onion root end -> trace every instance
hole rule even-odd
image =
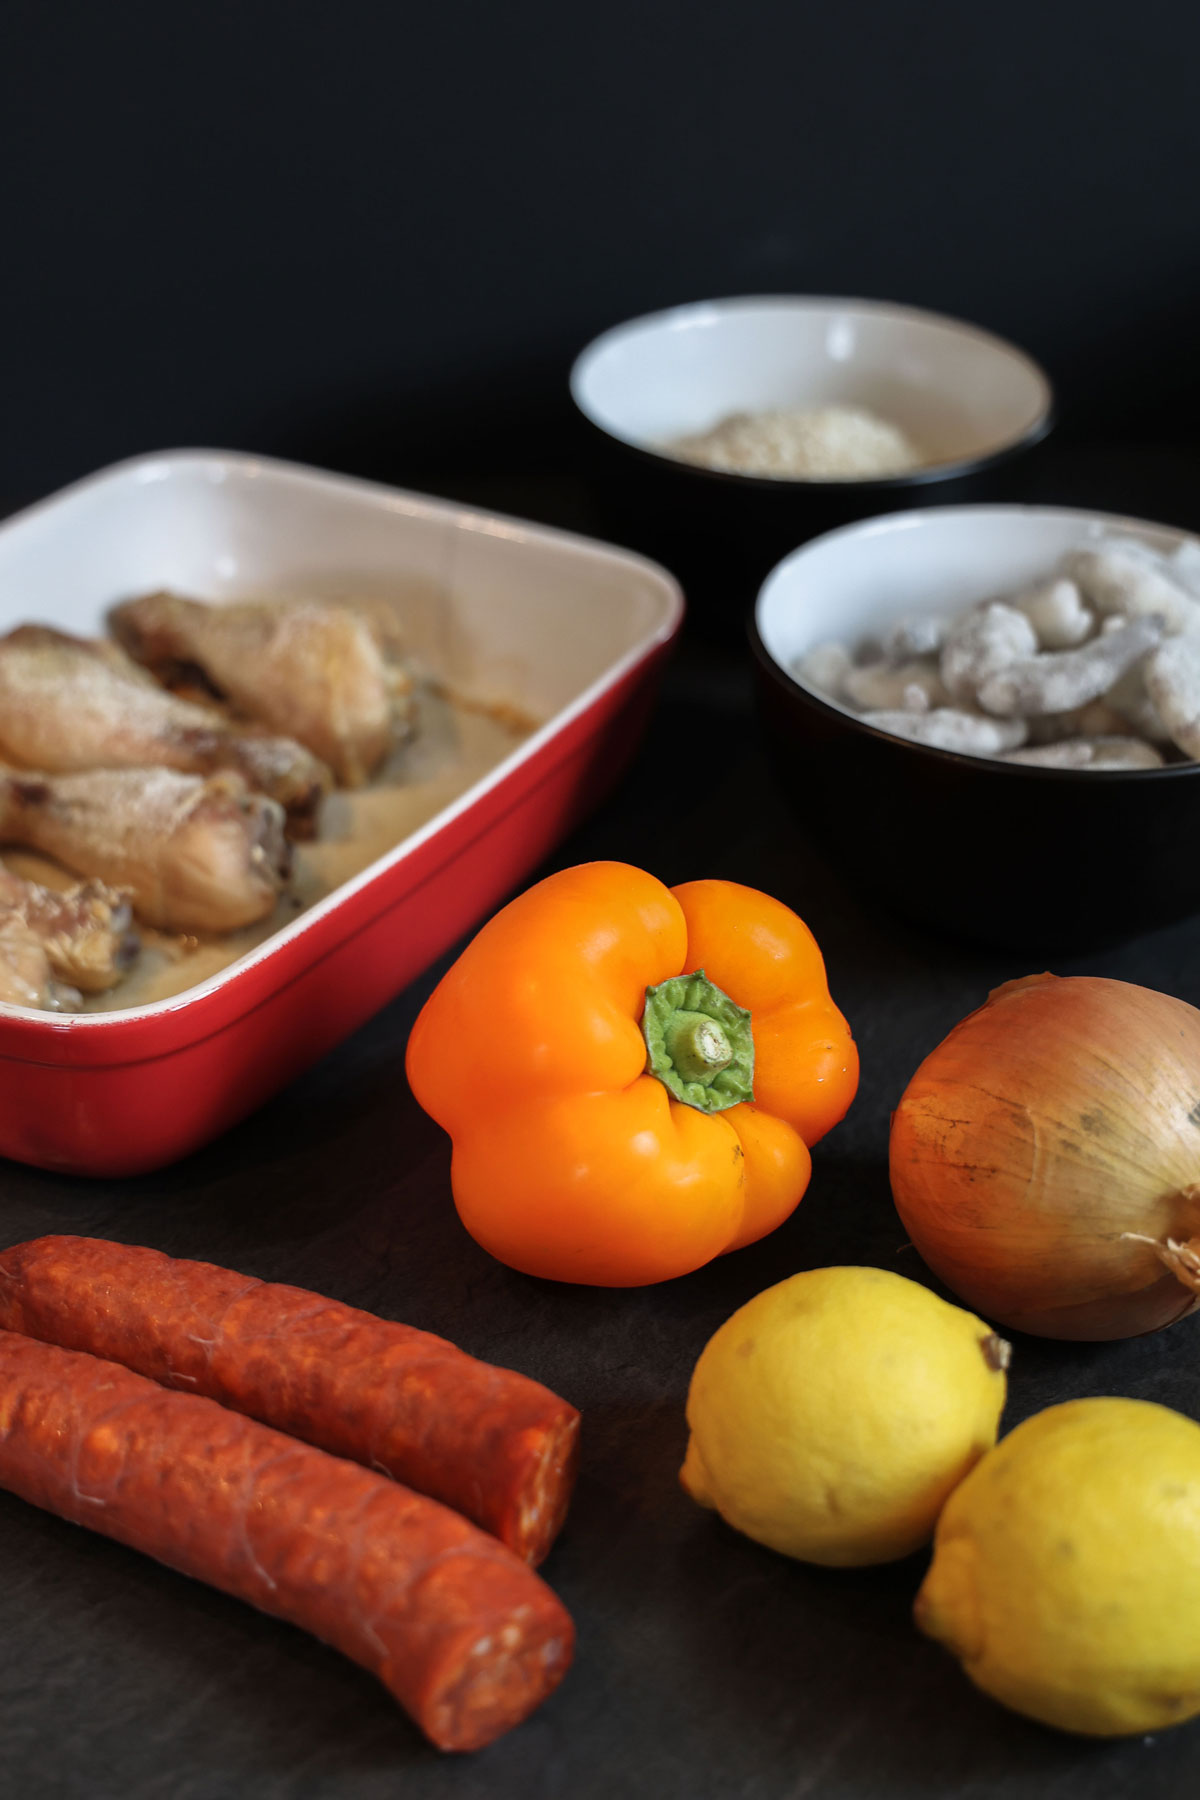
[[[1193,1238],[1183,1241],[1168,1237],[1164,1240],[1133,1232],[1123,1232],[1120,1240],[1144,1243],[1152,1247],[1160,1260],[1183,1285],[1200,1294],[1200,1239]]]

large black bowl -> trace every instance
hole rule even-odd
[[[1168,550],[1184,535],[1140,522],[1063,509],[986,507],[938,509],[877,520],[828,535],[786,558],[762,587],[749,627],[762,722],[776,767],[800,817],[856,883],[907,918],[960,937],[1037,950],[1079,951],[1115,942],[1200,910],[1200,764],[1179,764],[1158,770],[1089,773],[1010,764],[913,745],[880,731],[807,689],[789,670],[797,655],[821,641],[869,636],[901,613],[966,605],[1014,590],[1048,570],[1065,548],[1117,530]]]

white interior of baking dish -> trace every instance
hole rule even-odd
[[[101,1029],[115,1021],[180,1005],[264,956],[439,830],[550,740],[677,629],[683,608],[679,588],[661,568],[629,553],[565,533],[352,479],[232,453],[178,451],[142,458],[93,476],[0,525],[0,631],[33,620],[83,635],[100,635],[108,608],[121,599],[163,588],[214,602],[255,594],[367,597],[394,606],[416,667],[481,704],[512,707],[540,722],[500,763],[401,843],[229,968],[168,1001],[89,1015],[51,1015],[22,1008],[4,1009],[63,1029]]]
[[[106,609],[121,599],[162,588],[213,601],[260,593],[381,598],[396,608],[413,653],[431,672],[466,689],[476,699],[520,706],[543,719],[580,700],[590,687],[669,632],[678,618],[679,593],[661,571],[631,555],[570,535],[380,486],[269,461],[219,453],[176,453],[136,460],[90,478],[0,527],[0,629],[31,619],[88,635],[102,631]]]

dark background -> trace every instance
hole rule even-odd
[[[1054,376],[1067,435],[1162,442],[1195,436],[1200,238],[1200,11],[1185,0],[1144,0],[1119,7],[1017,0],[985,9],[954,0],[671,4],[666,0],[393,3],[377,0],[284,4],[277,0],[7,0],[0,23],[0,183],[4,187],[0,314],[0,495],[25,498],[126,454],[183,443],[248,448],[435,487],[473,474],[563,472],[576,454],[563,382],[572,354],[605,325],[657,306],[726,292],[793,291],[890,297],[972,318],[1028,347]]]
[[[1200,283],[1200,7],[1174,0],[1127,5],[787,4],[439,4],[7,0],[0,10],[0,510],[130,453],[189,443],[263,451],[502,503],[532,515],[590,522],[585,465],[564,389],[570,358],[600,328],[641,311],[704,295],[772,290],[884,296],[964,315],[1017,340],[1046,364],[1060,395],[1059,447],[1025,492],[1200,526],[1197,311]],[[370,1678],[310,1638],[0,1494],[0,1783],[27,1800],[498,1800],[1171,1800],[1194,1791],[1199,1727],[1111,1744],[1070,1740],[993,1707],[909,1621],[924,1559],[845,1576],[784,1561],[727,1531],[678,1489],[687,1378],[706,1337],[739,1303],[801,1266],[868,1261],[922,1277],[891,1208],[886,1175],[887,1115],[918,1060],[990,987],[1030,969],[1025,953],[975,952],[878,915],[805,837],[774,786],[753,725],[747,665],[692,640],[675,660],[645,747],[613,801],[559,847],[551,867],[615,855],[675,880],[711,872],[764,888],[805,913],[862,1048],[864,1085],[846,1124],[821,1147],[812,1192],[794,1219],[762,1244],[662,1288],[610,1294],[529,1282],[486,1257],[459,1228],[449,1199],[447,1143],[407,1093],[400,1071],[410,1023],[449,957],[255,1117],[180,1166],[132,1183],[85,1183],[7,1164],[0,1173],[4,1242],[55,1230],[115,1236],[317,1288],[434,1330],[557,1385],[585,1409],[584,1466],[570,1521],[546,1572],[579,1621],[579,1666],[539,1715],[479,1758],[439,1759]],[[1139,1343],[1072,1346],[1018,1339],[1007,1424],[1070,1395],[1121,1392],[1200,1414],[1199,1317]],[[1193,920],[1101,956],[1056,959],[1059,974],[1105,973],[1200,1001],[1200,945]],[[678,745],[712,732],[727,748],[706,780],[677,782]]]

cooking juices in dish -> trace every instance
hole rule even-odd
[[[122,644],[85,640],[42,626],[22,625],[0,643],[0,838],[8,865],[0,884],[0,998],[11,1004],[93,1011],[140,1005],[180,992],[229,965],[301,911],[355,875],[434,815],[507,754],[532,723],[509,713],[492,716],[418,683],[400,655],[394,620],[382,608],[269,598],[214,605],[157,593],[119,606],[110,620]],[[110,981],[73,979],[44,920],[71,902],[95,915],[98,889],[119,916],[120,955],[109,955]],[[143,945],[140,957],[121,910],[135,914]]]

